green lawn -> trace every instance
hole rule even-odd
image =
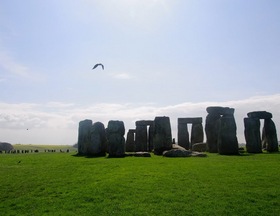
[[[73,156],[73,153],[34,153],[30,154],[0,154],[0,215],[173,215],[177,216],[182,215],[280,215],[280,191],[279,182],[280,154],[260,154],[244,156],[223,156],[209,153],[207,158],[166,158],[154,155],[150,158],[138,158],[134,157],[118,158],[90,158]]]

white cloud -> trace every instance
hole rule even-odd
[[[94,122],[98,121],[103,122],[106,127],[109,120],[121,120],[125,122],[126,131],[131,128],[135,128],[135,120],[152,120],[157,116],[169,116],[171,121],[173,137],[177,139],[177,118],[182,117],[203,117],[204,122],[207,114],[206,107],[211,106],[225,106],[235,108],[235,117],[238,129],[237,132],[239,142],[244,142],[244,130],[243,119],[248,112],[255,111],[265,110],[273,114],[273,119],[278,129],[278,138],[280,127],[280,94],[273,95],[254,97],[242,100],[233,101],[217,102],[185,103],[169,106],[165,106],[161,107],[154,104],[106,104],[108,103],[93,104],[85,107],[59,102],[52,102],[45,104],[27,104],[29,103],[16,104],[0,103],[0,121],[1,141],[7,141],[13,143],[30,143],[53,144],[72,144],[76,142],[77,138],[78,125],[79,121],[86,119],[90,119]],[[50,109],[45,107],[52,107]]]

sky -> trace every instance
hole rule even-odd
[[[135,120],[152,120],[157,116],[170,116],[173,137],[177,140],[177,119],[184,117],[203,117],[204,125],[207,106],[219,106],[235,108],[238,142],[245,142],[243,118],[251,111],[267,111],[272,113],[276,128],[280,128],[280,90],[279,86],[280,72],[280,1],[275,0],[119,0],[8,0],[0,0],[0,140],[14,144],[66,144],[71,145],[77,142],[79,120],[90,119],[94,122],[101,121],[106,127],[109,120],[123,120],[126,130],[135,128]],[[103,63],[105,68],[91,69],[97,63]]]

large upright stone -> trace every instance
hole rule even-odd
[[[211,113],[209,113],[206,117],[205,127],[205,131],[207,140],[206,139],[207,147],[207,151],[211,153],[218,153],[218,122],[220,118],[221,118],[219,114]]]
[[[154,121],[154,134],[153,138],[154,146],[154,153],[158,155],[162,155],[163,151],[170,150],[172,147],[172,138],[170,121],[169,117],[164,117],[156,117]]]
[[[147,124],[143,121],[136,121],[136,126],[135,143],[135,151],[138,152],[144,152],[148,151],[148,139],[147,128]]]
[[[153,140],[154,128],[154,122],[153,122],[149,125],[148,132],[148,151],[151,152],[154,148]]]
[[[135,134],[136,130],[134,129],[129,129],[128,134],[127,132],[126,147],[126,152],[134,152],[135,150]]]
[[[248,153],[262,153],[261,135],[260,132],[260,120],[256,118],[244,118],[244,123],[245,129],[244,131],[246,143],[246,148]]]
[[[219,126],[218,145],[218,150],[219,154],[224,155],[238,155],[239,153],[238,146],[238,142],[236,134],[237,127],[236,126],[235,120],[233,115],[231,116],[227,115],[226,117],[224,116],[220,118],[219,122]]]
[[[106,130],[108,142],[108,149],[109,157],[124,157],[125,155],[125,138],[124,140],[125,129],[123,121],[114,121],[112,120],[108,122],[108,125]]]
[[[191,146],[196,143],[202,143],[204,138],[204,136],[203,127],[201,123],[194,123],[193,125],[192,123],[191,136]]]
[[[278,152],[279,150],[278,145],[278,141],[277,137],[276,128],[274,123],[272,119],[265,119],[264,124],[264,129],[266,140],[266,148],[268,152]]]
[[[191,148],[190,147],[189,137],[188,126],[186,123],[181,123],[178,118],[178,145],[179,145],[184,148],[187,149]]]
[[[91,140],[90,139],[90,133],[92,125],[92,120],[89,120],[87,119],[79,122],[78,137],[78,154],[81,155],[86,155],[88,150],[88,148],[90,145]]]
[[[105,128],[103,123],[99,122],[95,122],[92,126],[91,128],[90,137],[90,144],[88,147],[87,153],[85,154],[92,156],[105,156],[106,154],[106,146],[107,142]]]

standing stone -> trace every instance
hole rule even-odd
[[[128,134],[127,132],[126,147],[126,152],[134,152],[135,150],[135,131],[137,130],[133,129],[129,129]]]
[[[154,128],[154,122],[153,122],[149,125],[148,134],[148,151],[151,152],[154,148],[153,140]]]
[[[262,148],[260,130],[260,120],[256,118],[244,118],[244,123],[245,129],[244,131],[246,143],[246,148],[248,153],[262,153]]]
[[[189,136],[188,128],[188,125],[184,123],[181,123],[178,117],[178,145],[179,145],[184,148],[187,149],[191,148],[190,147]]]
[[[87,119],[79,122],[78,139],[78,154],[81,155],[86,155],[88,150],[88,148],[90,145],[90,133],[92,125],[92,120],[89,120]]]
[[[124,140],[125,129],[123,121],[114,121],[112,120],[108,122],[108,126],[106,131],[107,135],[108,143],[108,147],[109,157],[124,157],[125,155],[125,138]]]
[[[106,154],[106,134],[104,124],[100,122],[97,122],[93,124],[91,128],[90,141],[90,145],[88,148],[87,155],[96,156],[105,156]]]
[[[218,150],[219,154],[224,155],[237,155],[239,154],[238,147],[238,142],[236,134],[236,129],[237,131],[235,120],[233,114],[231,117],[228,115],[225,117],[221,117],[219,121],[219,126],[218,145]]]
[[[265,119],[264,124],[265,137],[266,137],[267,144],[266,148],[268,152],[277,152],[279,151],[278,146],[278,141],[277,137],[276,128],[274,123],[272,119]]]
[[[156,117],[154,121],[154,134],[153,138],[154,146],[154,153],[161,156],[164,151],[172,149],[172,138],[170,121],[169,117],[164,117]]]
[[[193,146],[193,144],[198,143],[202,143],[204,138],[204,136],[203,127],[201,123],[194,123],[196,124],[192,124],[191,135],[191,146]]]
[[[136,121],[136,126],[135,143],[135,151],[138,152],[144,152],[148,151],[148,140],[147,127],[147,123],[146,125],[145,121]]]
[[[220,118],[221,118],[219,114],[211,113],[210,113],[206,116],[205,129],[205,130],[207,141],[206,140],[207,146],[207,151],[211,153],[218,153],[218,122]]]

